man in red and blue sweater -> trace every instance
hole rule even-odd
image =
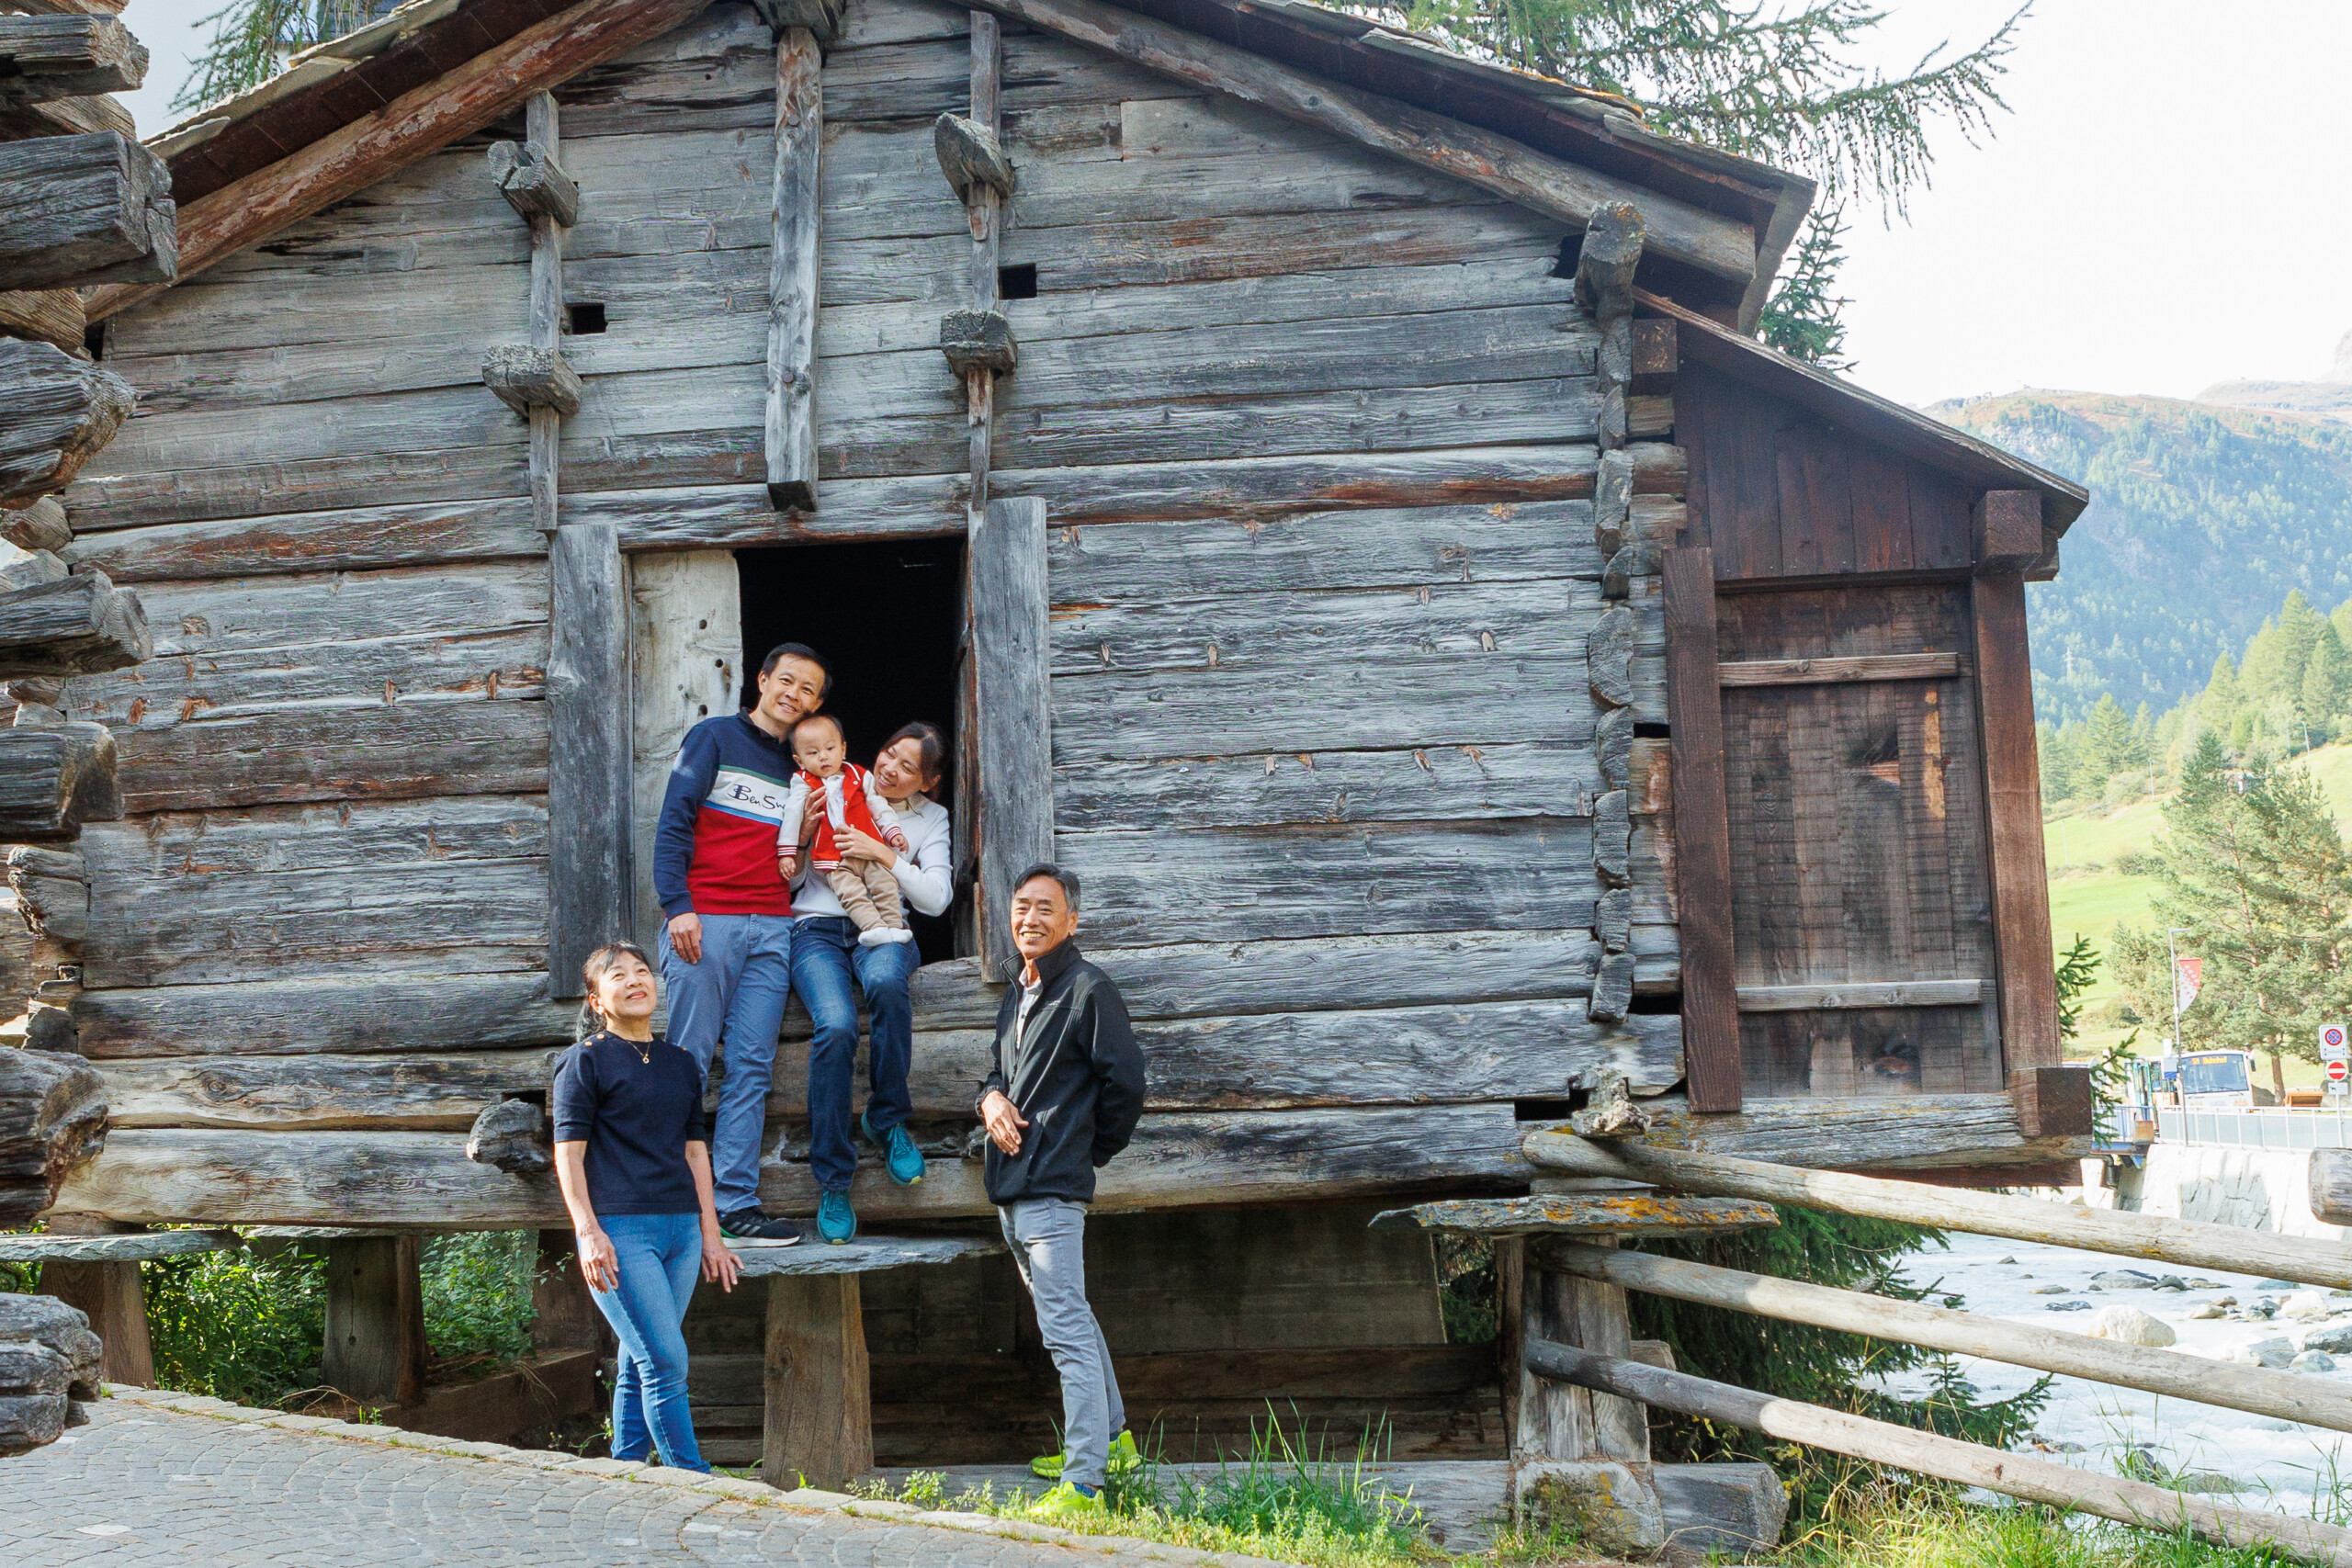
[[[727,1067],[711,1140],[716,1206],[728,1235],[789,1242],[800,1240],[800,1227],[760,1209],[758,1185],[766,1100],[790,980],[795,926],[790,896],[777,860],[776,840],[795,765],[786,742],[792,724],[819,709],[831,689],[831,674],[814,649],[788,642],[769,652],[759,678],[757,705],[746,711],[707,718],[688,730],[668,782],[654,845],[654,884],[666,922],[659,944],[671,1042],[689,1052],[707,1075],[723,1040]]]

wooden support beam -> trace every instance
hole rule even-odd
[[[2314,1149],[2306,1166],[2311,1211],[2316,1218],[2332,1224],[2352,1225],[2352,1149]]]
[[[2043,555],[2042,495],[2035,491],[1998,490],[1984,491],[1973,504],[1972,515],[1975,547],[1974,570],[1981,575],[2021,573],[2035,566]]]
[[[70,285],[164,281],[175,276],[176,237],[169,173],[162,162],[128,135],[110,131],[0,143],[0,289],[30,290]]]
[[[581,965],[597,946],[630,934],[634,887],[632,839],[630,605],[626,565],[613,524],[573,524],[558,530],[549,545],[552,590],[548,698],[549,709],[549,987],[557,998],[582,995]]]
[[[409,1235],[327,1240],[325,1338],[322,1365],[322,1381],[354,1399],[369,1405],[417,1405],[424,1398],[426,1348],[421,1294],[419,1237]]]
[[[1054,845],[1045,502],[1033,497],[990,502],[968,551],[978,707],[980,874],[976,897],[983,972],[991,980],[1010,980],[1020,966],[1007,921],[1013,878],[1029,864],[1052,858]]]
[[[1628,389],[1633,395],[1659,396],[1671,393],[1679,367],[1679,351],[1676,322],[1670,319],[1644,319],[1634,321],[1632,338],[1632,368]]]
[[[2165,1349],[2094,1338],[2082,1333],[2041,1328],[1930,1305],[1805,1283],[1612,1247],[1563,1244],[1550,1255],[1554,1266],[1583,1277],[1686,1302],[1990,1359],[2352,1433],[2352,1388],[2302,1374],[2237,1366]]]
[[[2202,1268],[2292,1280],[2314,1286],[2352,1289],[2352,1255],[2335,1242],[2264,1233],[2137,1213],[2081,1209],[2029,1199],[1668,1149],[1628,1141],[1603,1145],[1554,1128],[1530,1133],[1522,1147],[1532,1165],[1565,1175],[1638,1180],[1678,1191],[1762,1201]]]
[[[70,724],[59,726],[17,726],[0,732],[0,836],[12,840],[72,839],[85,822],[119,819],[123,808],[115,773],[116,755],[112,732],[101,724]]]
[[[1770,1012],[1928,1007],[1973,1006],[1995,999],[1992,983],[1977,979],[1944,980],[1738,987],[1736,992],[1738,1011]]]
[[[179,216],[180,276],[186,277],[255,244],[426,155],[512,113],[530,97],[692,19],[707,0],[583,0],[270,165],[188,204]],[[153,285],[115,285],[97,290],[85,301],[93,320],[99,319],[160,290]]]
[[[967,309],[942,321],[942,347],[966,383],[969,480],[967,516],[975,532],[988,502],[992,443],[994,369],[1011,369],[1014,358],[1011,330],[1000,312],[998,262],[1004,195],[992,183],[981,181],[967,184],[964,192],[972,246],[965,297]],[[977,9],[969,13],[970,124],[993,141],[1001,130],[1001,26],[994,13]],[[992,324],[1002,323],[996,352],[988,351]],[[960,359],[953,344],[969,341],[977,346]]]
[[[604,1349],[613,1338],[609,1324],[594,1303],[581,1270],[576,1233],[567,1227],[538,1231],[538,1265],[535,1275],[533,1344],[537,1350]]]
[[[1245,51],[1098,0],[987,0],[989,10],[1094,47],[1201,89],[1224,94],[1458,179],[1582,230],[1597,209],[1616,202],[1637,201],[1647,224],[1649,250],[1743,285],[1756,274],[1756,233],[1751,224],[1715,214],[1540,152],[1508,138],[1405,103],[1316,77]]]
[[[1724,687],[1744,687],[1958,678],[1968,673],[1968,661],[1958,652],[1926,652],[1922,653],[1728,661],[1719,665],[1720,682]]]
[[[583,390],[580,377],[565,360],[560,347],[512,344],[491,348],[482,364],[483,384],[503,402],[526,417],[535,417],[541,409],[552,412],[559,419],[578,413]]]
[[[101,672],[136,665],[153,655],[153,642],[137,593],[115,589],[104,573],[91,571],[0,593],[0,680]]]
[[[761,1480],[786,1491],[803,1484],[841,1491],[874,1468],[869,1370],[857,1273],[825,1275],[776,1275],[770,1278],[763,1352],[765,1404]]]
[[[133,409],[131,387],[110,371],[71,355],[51,344],[0,337],[0,408],[8,412],[0,424],[0,505],[42,496],[64,488],[90,457],[108,443]]]
[[[934,149],[943,173],[960,201],[970,202],[973,186],[984,185],[994,189],[1001,197],[1011,196],[1015,175],[992,128],[950,112],[943,112],[934,123]]]
[[[2064,1135],[2088,1136],[2094,1133],[2097,1114],[2097,1098],[2088,1064],[2036,1066],[2015,1070],[2010,1075],[2010,1092],[2018,1106],[2021,1128],[2029,1137]]]
[[[145,78],[149,52],[119,21],[102,17],[67,15],[63,16],[0,16],[0,104],[29,104],[78,96],[108,94],[136,89]]]
[[[1650,1459],[1646,1413],[1638,1402],[1585,1390],[1537,1375],[1526,1356],[1513,1373],[1519,1381],[1516,1422],[1508,1438],[1513,1463],[1596,1460],[1645,1463]],[[1609,1358],[1629,1356],[1632,1339],[1623,1288],[1559,1271],[1548,1265],[1551,1240],[1532,1239],[1526,1243],[1521,1268],[1521,1331],[1529,1348],[1544,1342],[1576,1346]]]
[[[1371,1228],[1492,1236],[1673,1237],[1712,1235],[1779,1225],[1777,1211],[1768,1204],[1735,1200],[1664,1198],[1649,1192],[1542,1192],[1529,1197],[1437,1201],[1379,1213]]]
[[[140,1387],[153,1387],[155,1382],[152,1341],[145,1309],[140,1262],[133,1260],[72,1261],[61,1259],[42,1262],[40,1291],[84,1313],[103,1344],[102,1366],[105,1381]],[[138,1227],[116,1224],[95,1216],[52,1213],[47,1222],[49,1235],[101,1235],[135,1231]]]
[[[2060,1509],[2075,1510],[2161,1532],[2184,1527],[2207,1540],[2254,1551],[2273,1550],[2345,1568],[2352,1568],[2352,1531],[2315,1521],[2219,1504],[2154,1484],[2114,1478],[2014,1451],[1997,1450],[1773,1396],[1565,1345],[1534,1341],[1527,1347],[1528,1362],[1546,1380],[1772,1436],[1965,1485],[1979,1486]]]
[[[753,6],[779,40],[789,28],[808,29],[819,43],[831,43],[837,36],[843,10],[842,0],[752,0]]]
[[[940,346],[954,373],[968,378],[1012,372],[1017,365],[1018,350],[1009,321],[1001,311],[991,309],[951,311],[941,320]]]
[[[1605,203],[1592,213],[1579,249],[1575,290],[1577,303],[1590,314],[1600,333],[1595,366],[1601,400],[1598,441],[1604,453],[1623,447],[1628,436],[1627,401],[1634,370],[1633,279],[1641,259],[1645,232],[1642,213],[1631,201]],[[1625,597],[1626,589],[1621,585],[1612,597]]]
[[[19,1227],[53,1204],[62,1183],[94,1158],[105,1146],[107,1105],[99,1075],[79,1057],[22,1049],[0,1049],[0,1227]]]
[[[81,852],[16,844],[6,853],[6,880],[17,899],[18,912],[32,933],[71,949],[77,949],[87,936],[90,902],[87,864]]]
[[[533,144],[500,141],[489,149],[488,159],[492,175],[508,204],[526,220],[542,216],[567,229],[577,222],[580,196],[577,185],[552,154]]]
[[[0,293],[0,334],[51,344],[73,355],[86,358],[85,337],[86,323],[79,293],[70,288]]]
[[[128,0],[12,0],[15,9],[28,13],[48,15],[116,15],[124,9]]]
[[[775,155],[772,191],[773,242],[771,258],[764,439],[768,499],[773,509],[813,512],[817,509],[819,471],[814,420],[815,335],[820,306],[822,144],[822,62],[817,35],[805,26],[783,28],[776,54]]]
[[[1680,915],[1684,1042],[1691,1109],[1704,1112],[1738,1111],[1744,1091],[1732,915],[1733,897],[1712,550],[1677,547],[1663,552],[1662,568],[1668,655],[1667,676],[1676,845],[1677,907]]]
[[[2001,989],[2000,1017],[2006,1069],[2009,1074],[2064,1063],[2059,1030],[2025,598],[2019,575],[1976,578],[1972,586],[1981,743],[1984,757],[1995,946]]]

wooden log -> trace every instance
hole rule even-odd
[[[468,1158],[514,1175],[538,1174],[553,1168],[553,1156],[548,1143],[548,1129],[546,1114],[537,1103],[518,1099],[502,1100],[484,1109],[475,1119],[469,1133],[465,1151]]]
[[[1780,986],[1744,986],[1736,988],[1737,1007],[1741,1012],[1804,1011],[1920,1007],[1974,1006],[1988,1000],[1990,982],[1974,979],[1943,980]],[[2055,1135],[2078,1129],[2054,1126],[2049,1134],[2029,1132],[2028,1136]]]
[[[105,574],[94,571],[0,593],[0,680],[95,673],[135,665],[151,657],[154,649],[142,607],[135,592],[116,590]]]
[[[0,334],[49,343],[74,356],[85,355],[85,321],[79,293],[70,288],[0,293]]]
[[[114,97],[84,96],[14,104],[0,102],[0,142],[105,134],[120,136],[128,141],[136,139],[136,127],[130,110]]]
[[[161,161],[128,135],[107,132],[0,143],[0,289],[44,289],[65,285],[164,282],[175,276],[176,239],[169,173]]]
[[[1679,366],[1679,354],[1676,322],[1669,319],[1645,319],[1633,322],[1632,340],[1633,359],[1628,389],[1630,393],[1647,396],[1661,396],[1671,392]]]
[[[974,904],[985,975],[1008,981],[1020,965],[1008,924],[1012,879],[1027,865],[1052,859],[1055,852],[1045,502],[1032,499],[989,502],[972,538],[968,554],[978,744],[980,879]]]
[[[2004,1067],[2009,1072],[2062,1065],[2050,915],[2027,621],[2022,579],[2008,575],[1977,578],[1971,588],[1985,784],[1995,949],[1999,968]]]
[[[1012,193],[1014,175],[992,129],[974,119],[944,111],[934,123],[934,145],[941,170],[960,201],[969,202],[975,184],[991,188],[1002,198]]]
[[[1646,222],[1649,249],[1713,275],[1744,283],[1757,271],[1754,230],[1646,188],[1634,188],[1487,131],[1424,109],[1301,73],[1265,57],[1093,0],[991,0],[988,9],[1103,51],[1195,87],[1224,94],[1467,183],[1582,229],[1597,210],[1614,201],[1635,200]]]
[[[13,0],[16,9],[27,13],[49,15],[116,15],[122,10],[127,0]]]
[[[37,498],[66,487],[89,457],[109,442],[133,408],[133,389],[111,371],[73,356],[51,344],[0,337],[0,407],[8,411],[6,422],[0,423],[0,505]]]
[[[121,817],[122,806],[115,774],[115,745],[111,732],[98,725],[71,724],[51,727],[17,727],[0,733],[0,836],[15,840],[72,839],[85,822],[113,820]]]
[[[1860,1098],[1834,1097],[1749,1100],[1738,1112],[1695,1114],[1685,1100],[1671,1095],[1645,1102],[1653,1125],[1644,1140],[1653,1145],[1817,1168],[1920,1174],[1923,1179],[1943,1179],[1939,1171],[1951,1167],[2029,1169],[2090,1153],[2089,1139],[2024,1138],[2013,1100],[2004,1092]]]
[[[1549,1254],[1550,1266],[1633,1290],[1710,1306],[1976,1357],[2343,1431],[2352,1431],[2352,1389],[2302,1374],[2236,1366],[2198,1356],[2028,1325],[1939,1307],[1609,1247],[1563,1245]]]
[[[99,95],[133,90],[144,81],[149,52],[124,26],[108,17],[69,16],[0,16],[0,104],[28,104],[82,95]]]
[[[327,1241],[325,1337],[322,1371],[322,1382],[364,1404],[417,1405],[423,1400],[427,1351],[422,1305],[419,1237],[405,1235],[335,1239]]]
[[[86,1417],[73,1404],[100,1397],[103,1353],[100,1342],[81,1312],[47,1295],[0,1293],[0,1459],[20,1454],[56,1440],[66,1427]]]
[[[1531,1340],[1528,1363],[1546,1379],[1708,1420],[1739,1426],[1781,1438],[1963,1484],[1983,1487],[2053,1507],[2076,1510],[2160,1532],[2184,1527],[2206,1540],[2250,1550],[2272,1549],[2342,1568],[2352,1568],[2352,1531],[2319,1522],[2221,1505],[2150,1483],[2108,1477],[2032,1456],[1993,1449],[1783,1399],[1560,1344]]]
[[[765,1409],[761,1475],[768,1484],[786,1491],[802,1485],[842,1491],[874,1467],[866,1341],[861,1310],[861,1284],[855,1272],[824,1276],[776,1275],[769,1280],[765,1337]]]
[[[554,827],[548,865],[548,968],[551,994],[560,998],[582,995],[581,965],[594,948],[631,933],[633,895],[629,604],[628,570],[611,524],[576,524],[559,530],[550,549],[553,602],[548,676],[549,732],[548,814]]]
[[[2018,1106],[2020,1124],[2028,1137],[2093,1134],[2097,1113],[2097,1096],[2088,1065],[2029,1067],[2010,1074],[2010,1092]]]
[[[2298,1280],[2316,1286],[2352,1289],[2352,1260],[2334,1243],[2135,1213],[2080,1209],[2001,1194],[1956,1190],[1913,1182],[1815,1170],[1624,1142],[1603,1145],[1559,1131],[1543,1130],[1529,1134],[1523,1149],[1531,1164],[1568,1176],[1602,1176],[1649,1182],[1672,1190],[1747,1198],[2191,1266]]]
[[[583,0],[300,149],[190,204],[180,215],[180,276],[193,276],[511,113],[531,96],[676,28],[700,12],[705,0]],[[92,319],[100,319],[159,290],[156,285],[116,284],[96,290],[85,301]]]
[[[1744,1201],[1661,1198],[1654,1194],[1589,1193],[1541,1193],[1531,1197],[1440,1201],[1382,1213],[1372,1221],[1373,1228],[1491,1236],[1678,1237],[1777,1226],[1781,1221],[1771,1205]]]
[[[1641,258],[1646,231],[1641,209],[1631,201],[1615,201],[1594,209],[1579,243],[1574,295],[1579,306],[1597,318],[1631,314],[1633,281]],[[1630,361],[1619,378],[1620,384],[1630,376]]]
[[[44,1258],[40,1279],[41,1291],[83,1313],[103,1344],[102,1370],[105,1381],[142,1388],[154,1386],[155,1378],[152,1342],[144,1302],[140,1262],[132,1259],[80,1259]],[[115,1230],[130,1229],[88,1216],[51,1213],[46,1221],[51,1236],[87,1235],[96,1240]]]
[[[823,140],[822,63],[817,35],[808,28],[789,28],[781,32],[776,53],[775,139],[764,438],[768,498],[775,511],[816,511],[819,468],[815,417],[816,331],[820,307],[822,201],[820,169]]]
[[[1517,1418],[1509,1438],[1513,1462],[1605,1460],[1645,1463],[1650,1458],[1646,1412],[1636,1400],[1586,1390],[1541,1375],[1535,1350],[1544,1344],[1573,1345],[1605,1358],[1630,1356],[1632,1341],[1624,1291],[1619,1286],[1583,1279],[1548,1268],[1544,1260],[1552,1242],[1535,1238],[1525,1243],[1521,1268],[1522,1303],[1518,1322],[1523,1353],[1519,1366],[1505,1371],[1518,1381]]]
[[[1009,322],[1002,312],[989,309],[950,311],[941,321],[938,344],[951,368],[959,375],[1011,373],[1018,363],[1018,348]]]
[[[6,879],[17,897],[17,908],[28,928],[36,934],[68,947],[77,947],[87,935],[90,897],[86,863],[79,853],[20,844],[7,851]]]
[[[1967,662],[1957,651],[1927,653],[1726,661],[1719,665],[1720,682],[1724,687],[1744,687],[1958,678],[1969,673]]]
[[[494,345],[485,355],[481,367],[481,380],[502,402],[526,417],[544,408],[566,418],[579,412],[583,389],[579,374],[568,364],[560,349],[521,344]]]
[[[780,39],[791,28],[807,28],[820,43],[833,41],[840,33],[844,9],[842,0],[752,0],[754,8]]]
[[[1673,548],[1662,557],[1668,645],[1668,709],[1672,736],[1671,785],[1675,829],[1675,873],[1683,945],[1683,1010],[1691,1109],[1711,1113],[1739,1111],[1744,1090],[1736,995],[1727,795],[1724,771],[1713,555],[1708,549]]]
[[[2035,565],[2044,552],[2042,494],[2038,491],[1997,490],[1982,492],[1971,509],[1975,547],[1974,570],[1980,576],[2023,572]]]
[[[180,1229],[155,1231],[100,1221],[95,1216],[52,1211],[48,1219],[50,1229],[44,1234],[0,1235],[0,1263],[137,1263],[218,1251],[237,1251],[245,1245],[236,1231]]]
[[[498,141],[488,150],[488,160],[493,180],[511,207],[527,220],[535,217],[548,219],[560,227],[572,227],[578,220],[580,195],[577,184],[560,165],[554,153],[526,142]]]
[[[62,553],[72,545],[73,537],[62,505],[53,498],[45,497],[17,510],[0,510],[0,537],[26,551]]]
[[[98,1075],[78,1058],[21,1049],[0,1048],[0,1226],[19,1227],[53,1204],[61,1184],[90,1163],[105,1145],[107,1109]]]

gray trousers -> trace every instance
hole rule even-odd
[[[1083,1248],[1086,1207],[1059,1198],[1023,1200],[999,1210],[1001,1228],[1035,1306],[1042,1338],[1060,1377],[1064,1407],[1064,1481],[1099,1489],[1106,1480],[1109,1443],[1127,1422],[1107,1347],[1086,1296]]]

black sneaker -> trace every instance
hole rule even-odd
[[[804,1240],[804,1233],[800,1226],[789,1219],[770,1216],[753,1206],[720,1217],[719,1224],[722,1234],[728,1237],[767,1242],[772,1244],[793,1245]]]

